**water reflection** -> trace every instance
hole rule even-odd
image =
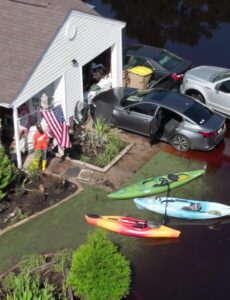
[[[152,45],[157,45],[160,47],[164,47],[169,40],[175,43],[184,44],[191,46],[196,45],[203,36],[207,39],[212,38],[215,31],[219,29],[220,23],[226,23],[230,22],[229,5],[229,1],[209,1],[205,0],[189,1],[171,0],[173,1],[164,0],[158,1],[160,0],[136,0],[134,5],[133,0],[120,1],[114,0],[103,0],[99,1],[91,0],[86,1],[92,4],[98,9],[100,1],[105,7],[100,7],[102,15],[108,15],[108,11],[115,19],[125,21],[127,25],[124,33],[131,39],[136,39],[141,43]],[[111,9],[108,10],[108,4]]]
[[[230,217],[222,217],[224,218],[205,220],[187,220],[183,219],[169,218],[167,224],[167,226],[171,227],[176,226],[180,226],[180,230],[182,230],[182,227],[185,226],[206,226],[208,229],[213,230],[221,230],[221,226],[226,224],[230,224]]]
[[[153,239],[145,239],[142,243],[142,248],[153,247],[172,244],[178,243],[180,242],[180,238],[155,238]],[[166,226],[172,227],[171,225],[172,224]]]
[[[165,1],[148,0],[144,1],[136,0],[135,3],[130,0],[123,1],[111,0],[86,0],[84,1],[94,6],[97,11],[104,16],[126,22],[126,27],[123,31],[123,45],[125,46],[136,43],[142,43],[165,48],[175,53],[184,58],[192,61],[194,66],[201,65],[213,65],[230,68],[230,61],[226,59],[229,55],[230,47],[230,41],[228,38],[230,27],[230,16],[229,11],[230,5],[227,0],[213,1],[181,1],[175,0],[169,1]]]
[[[164,300],[168,299],[175,300],[216,300],[225,299],[230,291],[230,280],[229,276],[230,264],[229,256],[230,248],[230,217],[219,220],[216,224],[209,221],[202,221],[202,225],[195,222],[182,220],[170,219],[167,225],[182,231],[180,239],[160,244],[153,240],[138,240],[136,245],[131,249],[136,256],[132,263],[134,273],[131,293],[127,300],[146,300],[157,299]],[[230,67],[229,55],[230,47],[230,42],[228,38],[230,27],[229,1],[225,0],[214,1],[164,0],[131,0],[120,1],[114,0],[88,0],[87,2],[95,6],[96,10],[102,15],[126,22],[126,27],[123,32],[123,46],[135,43],[142,43],[165,48],[181,56],[190,60],[196,65],[215,65],[225,67]],[[230,150],[230,126],[228,121],[228,130],[224,142],[219,145],[213,151],[207,152],[191,151],[187,153],[178,153],[169,145],[165,145],[164,151],[193,161],[200,161],[207,165],[207,173],[204,179],[205,187],[205,199],[230,205],[229,190]],[[121,243],[127,246],[127,237]]]

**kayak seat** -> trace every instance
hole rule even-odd
[[[184,210],[197,212],[201,210],[201,204],[199,203],[192,203],[188,206],[185,206],[180,209]]]
[[[143,228],[146,228],[147,226],[147,222],[137,222],[132,226],[135,228],[141,228],[139,229]]]
[[[169,185],[169,181],[168,180],[164,178],[160,178],[159,181],[160,179],[160,183],[158,184],[154,184],[153,187],[156,187],[165,186]]]
[[[179,178],[179,176],[174,174],[169,174],[168,177],[169,180],[173,181],[173,182],[178,180]]]

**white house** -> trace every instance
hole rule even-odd
[[[20,146],[20,141],[18,108],[26,102],[33,125],[40,117],[39,113],[41,97],[45,94],[54,106],[61,103],[67,124],[74,112],[75,106],[80,110],[83,105],[83,94],[87,90],[90,68],[92,63],[102,63],[111,75],[113,87],[122,86],[122,30],[125,26],[125,23],[105,18],[97,13],[93,8],[79,0],[1,0],[0,5],[0,64],[1,68],[0,77],[0,115],[2,123],[2,139],[14,136],[15,141],[18,167],[22,168],[22,158]]]

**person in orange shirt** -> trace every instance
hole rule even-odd
[[[37,131],[34,135],[33,137],[34,147],[36,153],[40,153],[38,155],[41,157],[42,161],[42,171],[44,171],[46,170],[47,158],[47,152],[49,140],[48,134],[44,131],[40,123],[37,123],[36,125]]]

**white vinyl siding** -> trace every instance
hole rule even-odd
[[[113,73],[113,83],[121,85],[122,83],[121,31],[125,24],[123,23],[111,20],[101,17],[88,15],[83,13],[76,12],[72,12],[67,19],[64,24],[55,37],[32,73],[31,76],[22,89],[14,103],[16,107],[25,102],[60,77],[64,75],[65,81],[65,99],[57,99],[57,101],[62,100],[64,110],[67,120],[73,113],[75,105],[77,101],[83,101],[82,74],[82,66],[87,63],[110,47],[115,47],[119,51],[114,51],[112,61],[118,65]],[[73,40],[69,40],[66,35],[66,28],[70,22],[74,22],[77,26],[77,35]],[[72,59],[76,59],[78,64],[75,67],[72,63]]]

